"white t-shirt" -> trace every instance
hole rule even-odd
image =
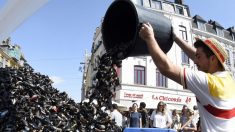
[[[114,109],[111,113],[110,116],[112,121],[114,118],[114,120],[118,126],[122,126],[122,115],[118,110]]]
[[[170,117],[168,113],[164,113],[166,114],[164,116],[162,112],[157,112],[157,114],[155,109],[152,113],[150,118],[153,122],[153,127],[162,128],[166,128],[167,121],[168,122],[172,123],[171,117]]]
[[[202,131],[207,132],[235,132],[235,83],[229,73],[225,71],[221,72],[217,72],[213,74],[209,74],[199,71],[193,71],[189,69],[183,68],[181,74],[181,80],[183,85],[190,90],[196,95],[198,108],[199,110]]]

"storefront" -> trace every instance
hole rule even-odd
[[[146,104],[146,108],[151,109],[153,109],[157,108],[157,105],[159,101],[162,101],[166,103],[169,110],[178,109],[176,110],[181,110],[183,105],[187,105],[189,108],[193,108],[194,105],[196,105],[196,99],[194,95],[195,94],[190,93],[184,94],[186,93],[176,94],[172,92],[173,93],[167,93],[151,92],[139,91],[123,90],[119,90],[116,94],[115,101],[116,101],[130,108],[135,101],[138,105],[141,102],[145,102]]]

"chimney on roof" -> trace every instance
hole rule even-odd
[[[214,21],[210,19],[208,22],[209,24],[213,24]]]
[[[183,5],[183,0],[175,0],[175,3],[178,4]]]
[[[231,32],[235,32],[234,27],[233,25],[231,28],[230,26],[227,30]]]

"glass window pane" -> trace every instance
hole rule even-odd
[[[231,66],[230,57],[229,58],[230,54],[230,53],[228,49],[226,49],[228,57],[228,59],[226,59],[226,65]]]
[[[162,5],[162,9],[169,12],[174,13],[174,6],[172,4],[168,3],[163,3]]]
[[[152,1],[151,5],[151,9],[152,8],[156,9],[161,10],[161,3],[158,1]]]
[[[223,37],[223,33],[222,29],[218,28],[216,28],[217,34],[219,36]]]
[[[145,67],[141,66],[134,66],[134,81],[135,79],[134,83],[136,84],[140,84],[145,85]]]
[[[198,27],[198,29],[201,29],[199,30],[205,31],[205,24],[202,22],[198,21],[197,23]]]
[[[184,15],[183,9],[184,8],[180,6],[176,6],[176,13],[179,14]]]
[[[167,78],[160,73],[159,70],[156,70],[156,86],[163,87],[167,87]]]
[[[143,0],[143,6],[146,7],[150,7],[150,0]]]
[[[132,0],[133,3],[137,5],[141,5],[142,7],[143,3],[142,5],[142,0]]]
[[[235,69],[235,52],[233,52],[233,65]]]
[[[179,32],[181,33],[182,39],[186,40],[187,42],[187,32],[186,27],[185,27],[181,25],[179,27]]]

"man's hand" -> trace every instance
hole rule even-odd
[[[140,27],[139,36],[145,41],[149,41],[147,40],[155,39],[154,36],[154,32],[152,27],[150,23],[143,23],[141,29]]]

